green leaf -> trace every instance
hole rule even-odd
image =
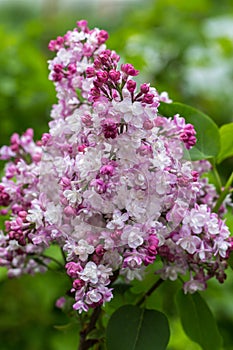
[[[4,267],[0,267],[0,281],[8,279],[7,278],[7,268]]]
[[[161,101],[159,108],[159,113],[166,117],[172,117],[176,114],[178,114],[182,117],[184,117],[187,123],[191,123],[194,127],[196,131],[197,143],[193,148],[189,150],[191,160],[198,160],[205,159],[214,158],[218,155],[220,147],[220,138],[218,128],[212,119],[205,114],[198,110],[192,107],[179,103],[162,103]]]
[[[231,268],[233,271],[233,252],[231,252],[229,257],[227,261],[228,261],[228,264]]]
[[[116,310],[110,319],[107,328],[106,340],[107,342],[107,350],[156,350],[165,350],[169,341],[170,333],[168,321],[164,314],[156,310],[150,310],[137,307],[139,306],[130,305],[126,305]]]
[[[216,322],[213,315],[204,299],[197,293],[185,295],[182,290],[177,295],[177,303],[181,320],[182,325],[185,332],[192,340],[196,342],[201,346],[203,350],[217,350],[221,349],[222,339],[219,333]]]
[[[229,207],[227,212],[225,213],[224,218],[225,221],[232,235],[233,235],[233,211],[232,207]]]
[[[225,159],[229,157],[233,156],[233,123],[229,123],[222,126],[219,131],[220,133],[220,150],[217,158],[217,162],[220,163]]]

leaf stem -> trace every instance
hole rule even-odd
[[[214,175],[216,182],[216,186],[218,193],[221,193],[222,188],[222,184],[220,176],[218,171],[216,167],[216,165],[214,160],[210,160],[210,162],[212,166],[213,175]]]
[[[139,300],[136,304],[138,306],[142,305],[147,298],[164,282],[165,281],[161,278],[159,278],[152,286]]]
[[[64,251],[61,247],[61,253],[64,260],[64,265],[66,262],[66,256]]]
[[[48,259],[54,262],[58,265],[63,269],[64,269],[64,266],[60,261],[53,257],[45,255],[46,254],[41,254],[40,256],[46,259]]]
[[[232,172],[224,187],[224,189],[221,193],[217,201],[213,210],[214,212],[218,212],[219,209],[227,195],[229,194],[231,185],[232,185],[233,179],[233,172]]]
[[[91,316],[90,321],[83,330],[80,331],[80,340],[78,350],[87,350],[91,348],[92,346],[98,342],[98,339],[86,339],[89,333],[95,328],[97,322],[102,310],[100,305],[99,307],[95,308]]]

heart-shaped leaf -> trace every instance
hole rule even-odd
[[[182,325],[185,332],[192,340],[196,342],[201,346],[203,350],[217,350],[221,349],[222,339],[219,333],[216,322],[210,309],[205,301],[199,293],[185,295],[182,290],[177,295],[177,303]]]
[[[219,131],[220,133],[220,151],[217,158],[217,162],[220,163],[225,159],[233,156],[233,123],[229,123],[222,126]]]
[[[107,340],[107,350],[156,350],[165,350],[169,341],[170,333],[168,321],[165,315],[159,311],[140,308],[138,306],[130,305],[126,305],[115,311],[108,324],[107,329],[106,342]]]

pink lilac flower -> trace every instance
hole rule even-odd
[[[58,101],[52,108],[49,129],[36,144],[33,140],[33,132],[30,128],[21,136],[13,133],[9,146],[3,146],[0,150],[0,159],[7,161],[5,171],[0,183],[0,197],[1,215],[7,215],[4,234],[0,232],[0,265],[8,268],[9,278],[26,273],[44,272],[49,263],[44,252],[52,243],[60,246],[66,258],[65,268],[67,273],[73,281],[71,292],[74,298],[74,309],[82,312],[110,301],[113,296],[112,282],[120,275],[127,281],[137,278],[142,280],[145,267],[155,262],[157,255],[161,256],[163,267],[157,272],[162,278],[176,280],[180,274],[189,276],[184,285],[185,293],[205,289],[207,280],[214,276],[222,283],[225,277],[226,260],[232,247],[229,230],[219,214],[214,214],[212,210],[218,196],[214,186],[201,176],[210,166],[207,161],[193,162],[184,159],[184,148],[190,149],[196,144],[195,128],[181,116],[176,115],[172,118],[165,118],[158,113],[159,102],[171,103],[166,91],[161,94],[147,83],[138,86],[134,77],[140,73],[131,63],[119,64],[120,57],[117,53],[106,48],[107,32],[97,28],[90,30],[86,21],[79,21],[75,29],[50,42],[49,47],[56,55],[49,63],[49,79],[54,82]],[[57,304],[63,307],[63,298]]]

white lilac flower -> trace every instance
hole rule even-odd
[[[198,237],[190,235],[191,236],[186,236],[181,238],[177,241],[177,245],[178,244],[185,250],[190,254],[194,254],[198,249],[198,247],[201,243],[201,239]]]
[[[68,189],[63,192],[64,197],[68,200],[68,202],[72,204],[77,204],[75,203],[80,204],[82,201],[82,194],[81,196],[80,191],[73,189],[75,190],[68,190]]]
[[[98,267],[94,262],[90,261],[85,265],[85,266],[84,270],[79,274],[81,279],[86,282],[89,282],[93,284],[97,284],[98,280]]]
[[[143,232],[141,227],[138,227],[126,225],[121,236],[122,242],[123,244],[127,244],[130,248],[136,248],[141,245],[142,245],[144,241],[143,236]]]
[[[74,253],[80,257],[78,258],[82,261],[86,261],[88,257],[88,255],[93,253],[94,252],[94,248],[93,246],[89,244],[83,239],[82,239],[78,241],[78,245],[74,248]]]
[[[40,227],[42,225],[42,221],[44,214],[43,216],[43,211],[42,211],[40,206],[37,203],[33,208],[28,210],[28,214],[26,218],[27,218],[28,222],[35,223],[36,228]]]
[[[113,229],[115,228],[122,229],[124,227],[125,223],[125,221],[127,221],[129,217],[128,213],[123,213],[123,215],[119,209],[115,209],[113,212],[112,216],[112,220],[108,222],[109,223],[105,226],[109,229]]]
[[[61,209],[60,205],[55,205],[54,203],[50,202],[47,205],[46,210],[44,214],[45,219],[48,223],[52,225],[55,224],[59,226],[61,223]]]

